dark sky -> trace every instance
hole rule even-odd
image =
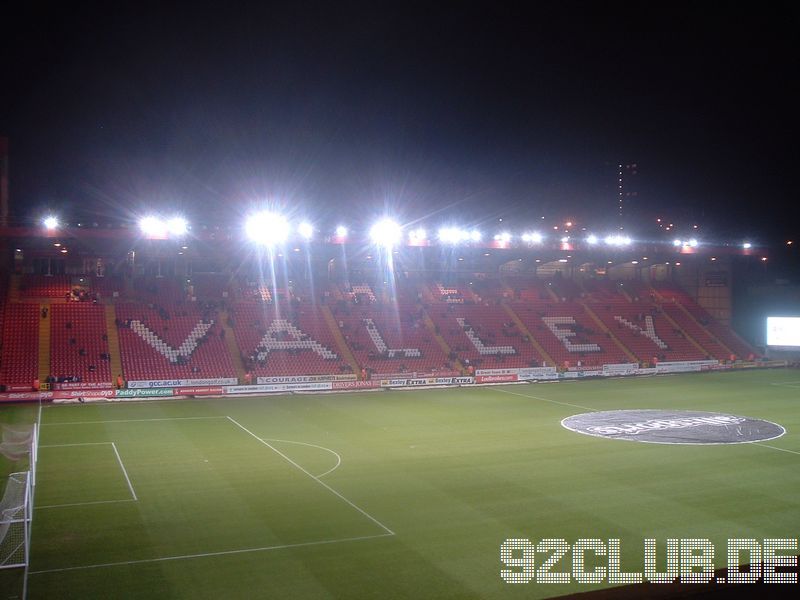
[[[544,215],[593,223],[610,222],[615,214],[615,164],[634,161],[639,165],[638,201],[629,224],[661,214],[679,223],[701,222],[710,235],[757,237],[766,242],[796,233],[800,209],[797,204],[799,24],[797,3],[548,3],[429,6],[331,3],[315,6],[289,2],[253,10],[222,3],[211,7],[133,8],[112,13],[65,5],[55,10],[42,3],[4,20],[0,133],[11,137],[12,204],[18,218],[32,217],[50,205],[70,219],[130,218],[148,207],[181,208],[194,220],[234,221],[256,200],[266,198],[326,222],[374,216],[387,208],[406,221],[424,218],[479,223],[503,216],[520,223]]]

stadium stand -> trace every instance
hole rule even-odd
[[[117,305],[116,310],[123,370],[127,380],[180,379],[190,379],[234,377],[236,372],[219,327],[217,309],[197,303],[157,304],[124,303]]]
[[[376,373],[427,372],[450,369],[449,359],[439,346],[425,325],[422,307],[417,304],[394,303],[365,305],[340,302],[333,309],[334,318],[360,366]]]
[[[629,303],[622,295],[616,298],[606,297],[595,297],[596,303],[592,305],[592,309],[617,338],[643,362],[652,363],[654,357],[659,361],[700,360],[706,358],[685,336],[681,330],[674,327],[664,316],[660,308],[652,304],[642,303]]]
[[[662,282],[658,284],[656,288],[658,295],[668,303],[680,304],[703,331],[700,337],[704,339],[713,337],[717,339],[712,341],[712,347],[719,346],[717,340],[726,346],[720,350],[725,353],[728,359],[727,350],[730,350],[738,359],[747,359],[750,355],[758,356],[757,351],[743,340],[730,328],[717,321],[688,294],[671,283]]]
[[[69,276],[63,275],[45,276],[47,275],[24,275],[21,279],[19,288],[21,297],[28,298],[64,298],[71,294],[72,288]]]
[[[38,378],[39,325],[40,313],[39,304],[30,304],[10,303],[5,305],[2,325],[3,337],[2,352],[0,356],[0,382],[7,385],[32,385],[33,381]]]
[[[111,383],[110,359],[104,307],[90,303],[73,302],[66,304],[53,304],[50,308],[50,325],[51,329],[50,348],[50,374],[57,379],[70,378],[79,378],[80,382]]]
[[[133,280],[133,286],[135,295],[145,304],[152,303],[165,305],[166,304],[174,304],[182,302],[187,299],[186,280],[173,278],[161,277],[140,277]]]
[[[576,365],[586,366],[628,362],[626,354],[615,345],[609,334],[600,330],[581,304],[573,302],[540,301],[518,302],[513,305],[514,310],[528,329],[559,366]]]
[[[481,368],[506,368],[536,366],[541,366],[544,360],[525,337],[502,307],[497,305],[486,306],[480,305],[447,305],[438,304],[430,306],[428,313],[444,339],[463,364]]]
[[[229,296],[229,288],[230,284],[229,277],[225,275],[200,273],[192,275],[187,281],[187,296],[192,296],[199,300],[209,300],[218,301]]]
[[[350,367],[339,355],[336,342],[320,308],[312,304],[296,301],[289,305],[282,303],[270,304],[247,302],[236,302],[231,310],[232,326],[245,364],[254,376],[318,375],[350,372]]]

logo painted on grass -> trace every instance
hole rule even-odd
[[[562,420],[561,425],[569,430],[591,436],[642,442],[669,444],[732,444],[771,440],[784,435],[785,429],[780,425],[764,420],[723,413],[677,410],[616,410],[577,414]]]

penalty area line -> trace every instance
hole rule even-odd
[[[257,436],[234,419],[229,416],[227,418],[234,424],[261,443],[269,448],[280,456],[285,460],[308,476],[356,510],[391,535],[395,535],[395,532],[358,506],[320,479],[320,477],[314,475],[276,448],[263,439]]]
[[[100,424],[121,423],[144,422],[172,421],[187,420],[226,419],[226,416],[198,416],[196,417],[183,417],[161,418],[139,419],[107,420],[72,422],[62,422],[44,423],[40,425],[47,426],[78,425]]]
[[[131,493],[134,501],[139,501],[134,490],[127,472],[114,442],[111,443],[111,444],[119,464],[122,470]]]
[[[298,543],[223,551],[145,559],[88,565],[32,571],[28,574],[33,575],[90,569],[153,563],[201,558],[259,552],[315,546],[366,540],[392,536],[392,532],[373,535]]]
[[[72,503],[55,505],[35,506],[35,510],[44,509],[61,508],[93,505],[123,503],[134,502],[138,500],[132,499],[111,500],[103,501],[93,501],[76,503]]]

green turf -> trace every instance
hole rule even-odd
[[[720,553],[728,537],[796,538],[800,529],[800,387],[771,384],[800,381],[798,372],[777,370],[547,384],[354,394],[53,406],[43,409],[29,598],[421,598],[529,598],[597,589],[601,586],[509,585],[500,579],[499,547],[505,538],[621,538],[625,570],[641,570],[643,538],[700,537],[712,539]],[[766,444],[792,452],[751,444],[706,447],[644,444],[587,437],[562,429],[560,419],[586,410],[570,404],[597,410],[633,408],[678,408],[728,412],[770,420],[785,426],[788,434]],[[36,413],[30,406],[0,407],[3,421],[23,422]],[[4,573],[2,598],[16,597],[19,576]]]

